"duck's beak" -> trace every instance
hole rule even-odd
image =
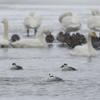
[[[93,37],[95,37],[96,39],[97,36],[95,32],[93,35]]]

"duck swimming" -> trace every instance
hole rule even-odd
[[[62,71],[74,71],[78,70],[74,68],[69,66],[65,63],[66,64],[64,64],[60,67]]]
[[[15,64],[17,63],[12,63],[12,67],[11,70],[22,70],[23,68],[21,66],[17,65]]]
[[[64,80],[60,78],[52,75],[53,74],[49,74],[49,76],[46,80],[46,82],[53,82],[62,81]]]

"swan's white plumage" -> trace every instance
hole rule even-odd
[[[4,32],[2,40],[1,38],[0,41],[0,48],[5,47],[10,47],[8,39],[8,21],[9,20],[5,19],[1,22],[4,24]]]
[[[26,30],[32,29],[36,29],[37,30],[41,24],[42,19],[41,16],[34,12],[32,12],[27,16],[26,17],[24,20],[24,26]]]
[[[48,46],[47,42],[43,39],[43,34],[51,34],[49,30],[47,29],[45,29],[41,31],[40,32],[38,36],[38,38],[32,39],[22,39],[18,41],[14,42],[11,43],[12,46],[16,48],[30,48],[43,47],[47,47]]]
[[[66,32],[78,31],[81,27],[80,18],[77,16],[71,14],[73,13],[68,13],[70,12],[62,14],[59,18],[59,22],[60,21],[62,25],[62,29]]]
[[[87,40],[87,44],[85,45],[80,46],[76,46],[71,52],[70,50],[70,54],[74,56],[97,56],[99,54],[97,52],[93,47],[91,43],[91,37],[94,33],[95,32],[91,31],[88,33]]]
[[[89,29],[90,28],[92,30],[96,31],[100,31],[100,13],[97,9],[93,9],[92,12],[92,16],[88,19],[87,24]]]

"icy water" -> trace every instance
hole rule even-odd
[[[100,52],[98,49],[98,57],[93,58],[90,60],[86,57],[74,57],[69,55],[69,53],[70,49],[66,47],[62,47],[57,43],[53,43],[51,47],[45,48],[40,48],[18,49],[14,48],[4,49],[0,49],[0,100],[45,100],[43,99],[52,100],[100,100]],[[11,35],[16,33],[16,34],[20,35],[21,38],[26,38],[26,33],[24,29],[23,31],[23,20],[26,15],[32,11],[38,13],[42,16],[43,20],[38,32],[42,29],[46,28],[50,29],[50,30],[55,37],[59,31],[60,33],[61,29],[61,26],[58,20],[59,15],[65,12],[70,11],[75,14],[79,16],[80,16],[82,23],[82,27],[80,31],[79,32],[83,34],[87,35],[88,31],[87,22],[88,17],[91,15],[91,9],[96,8],[100,10],[100,1],[98,0],[85,0],[81,2],[81,0],[73,0],[76,1],[70,0],[50,0],[49,2],[46,0],[41,0],[39,3],[39,0],[25,0],[18,1],[12,0],[0,0],[0,20],[1,22],[4,18],[8,19],[9,23],[9,40],[11,36]],[[64,81],[65,82],[45,82],[45,80],[48,76],[49,73],[51,73],[55,76],[61,77]],[[60,70],[60,66],[65,63],[66,63],[71,66],[79,70],[76,71],[71,71],[63,72]],[[16,71],[14,71],[10,70],[11,66],[14,61],[17,64],[22,66],[24,70]],[[0,38],[2,38],[3,32],[3,25],[4,24],[0,23]],[[33,30],[31,30],[31,35],[33,35]]]

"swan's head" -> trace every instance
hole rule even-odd
[[[99,11],[96,9],[92,9],[92,15],[93,15],[96,16],[94,15],[99,15]]]
[[[29,15],[33,17],[35,13],[33,12],[32,11]]]
[[[51,35],[51,34],[50,30],[46,29],[43,29],[42,31],[44,34]]]
[[[91,36],[96,37],[96,33],[92,30],[90,30],[88,34],[90,37],[93,37]]]
[[[71,12],[67,12],[66,14],[65,12],[66,16],[72,16],[72,13]]]
[[[59,21],[61,23],[63,18],[67,16],[72,16],[72,13],[70,12],[66,12],[68,13],[63,13],[61,16],[60,14]]]
[[[7,23],[9,21],[6,19],[2,19],[4,20],[0,23]]]

